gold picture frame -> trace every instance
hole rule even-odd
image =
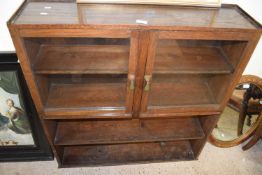
[[[221,1],[223,0],[77,0],[77,3],[106,3],[125,4],[145,4],[164,5],[175,5],[192,6],[196,6],[215,7],[220,7],[221,5]]]

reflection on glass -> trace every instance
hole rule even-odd
[[[229,101],[228,105],[224,110],[221,116],[217,125],[211,134],[218,140],[225,141],[230,141],[234,140],[248,132],[255,125],[259,118],[261,112],[262,106],[261,102],[262,96],[262,92],[260,88],[253,84],[245,83],[246,84],[241,84],[236,87],[232,96]]]
[[[216,137],[216,139],[224,141],[230,141],[235,139],[239,137],[237,133],[238,128],[239,112],[229,107],[226,107],[222,114],[218,123],[212,134]],[[250,125],[248,125],[249,121],[248,122],[249,118],[247,117],[246,117],[244,122],[243,133],[246,133],[254,124],[257,120],[258,119],[258,115],[252,115],[251,118]]]

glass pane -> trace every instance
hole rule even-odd
[[[25,38],[24,41],[28,51],[31,64],[36,75],[41,95],[47,108],[89,108],[93,110],[100,107],[105,108],[125,108],[126,102],[126,88],[128,73],[129,51],[130,45],[129,39],[97,38]]]
[[[177,106],[208,105],[219,104],[223,97],[225,92],[225,87],[230,82],[230,78],[235,68],[238,64],[241,55],[247,43],[243,41],[217,41],[195,40],[159,40],[157,46],[153,72],[151,86],[151,90],[149,94],[149,100],[148,102],[149,106]]]

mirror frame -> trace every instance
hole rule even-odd
[[[229,141],[222,141],[215,138],[212,134],[212,131],[208,139],[209,143],[210,143],[215,146],[223,148],[226,148],[236,146],[242,143],[252,136],[253,132],[254,133],[258,126],[261,121],[262,123],[262,113],[260,113],[258,121],[255,123],[254,123],[253,127],[249,129],[246,133],[243,134],[239,137],[233,140]],[[245,83],[251,83],[259,87],[261,90],[262,92],[262,80],[260,77],[252,75],[243,75],[240,80],[238,84],[237,85]]]

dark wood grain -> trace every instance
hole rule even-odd
[[[179,141],[175,142],[148,143],[125,144],[107,145],[82,146],[65,147],[63,159],[63,166],[76,166],[83,165],[87,166],[102,165],[113,165],[118,164],[155,162],[186,160],[190,160],[194,159],[194,155],[191,149],[190,143],[187,141]]]
[[[102,121],[93,121],[59,122],[56,135],[55,142],[56,145],[68,145],[99,144],[128,143],[164,141],[170,141],[192,139],[199,139],[204,137],[204,134],[197,118],[189,118],[185,119],[177,119],[155,120],[136,120]],[[74,133],[78,133],[77,135]]]

